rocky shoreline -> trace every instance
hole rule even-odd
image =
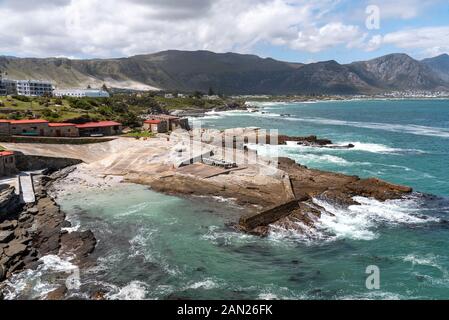
[[[217,175],[202,175],[203,171],[215,169],[204,164],[183,168],[175,168],[171,161],[172,149],[164,139],[149,141],[136,141],[127,139],[119,140],[101,145],[102,154],[98,153],[98,148],[76,147],[69,151],[61,146],[53,147],[51,154],[64,154],[79,159],[87,159],[85,164],[75,167],[76,175],[70,175],[72,168],[56,171],[51,174],[42,176],[36,184],[36,204],[22,208],[0,220],[0,241],[0,263],[2,267],[0,282],[23,270],[37,268],[44,256],[53,255],[68,259],[79,267],[88,266],[95,263],[90,256],[97,244],[93,232],[67,232],[71,226],[55,201],[58,196],[58,184],[70,181],[73,188],[68,192],[76,192],[83,181],[94,190],[104,187],[96,181],[96,176],[109,177],[122,177],[123,181],[150,186],[156,192],[176,195],[221,197],[232,199],[249,213],[235,225],[236,230],[260,236],[268,235],[273,225],[302,234],[306,233],[302,226],[314,228],[323,212],[330,214],[324,207],[316,203],[317,199],[347,208],[358,204],[354,197],[364,197],[384,201],[392,199],[399,199],[412,193],[412,188],[396,185],[373,178],[368,179],[311,169],[297,164],[294,160],[283,158],[277,160],[260,158],[258,164],[249,164],[237,170],[224,171]],[[332,141],[315,137],[294,137],[282,136],[278,143],[283,144],[294,142],[307,146],[332,147]],[[18,202],[11,190],[7,189],[1,193],[0,199],[6,200],[0,206],[8,206]],[[63,299],[67,289],[63,285],[47,295],[47,299]],[[23,148],[33,148],[32,153],[46,157],[49,147],[32,145]],[[249,151],[242,152],[248,157]]]
[[[412,193],[413,189],[408,187],[393,184],[375,178],[363,179],[358,177],[312,169],[299,165],[295,161],[288,158],[279,158],[279,168],[288,174],[294,195],[294,199],[280,206],[275,206],[263,212],[252,214],[242,217],[237,227],[238,230],[260,236],[267,236],[271,226],[277,227],[301,233],[305,232],[304,228],[314,228],[323,211],[332,216],[331,212],[326,211],[322,206],[316,204],[314,200],[318,199],[346,209],[350,206],[361,205],[353,198],[358,197],[370,198],[381,202],[399,199]]]
[[[66,216],[47,191],[53,183],[59,179],[63,179],[67,175],[67,171],[58,171],[52,174],[38,177],[36,185],[36,203],[23,206],[0,220],[0,298],[3,298],[4,282],[16,274],[28,269],[35,269],[42,263],[41,258],[50,255],[68,258],[79,267],[89,266],[95,262],[90,259],[90,254],[95,250],[96,242],[94,234],[90,231],[81,232],[77,231],[70,233],[65,229],[71,227],[70,222],[66,220]],[[46,299],[63,299],[67,289],[63,284],[61,287],[47,295]],[[17,199],[13,200],[18,203]]]

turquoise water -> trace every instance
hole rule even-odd
[[[289,104],[265,104],[264,114],[258,113],[251,114],[240,112],[212,114],[203,121],[203,126],[222,129],[245,126],[256,126],[268,129],[278,129],[280,134],[293,135],[315,135],[333,140],[334,144],[353,142],[356,146],[355,150],[306,150],[298,148],[285,148],[284,153],[311,167],[364,176],[377,176],[398,183],[409,185],[420,191],[445,196],[449,195],[449,100],[400,100],[398,101],[355,101]],[[290,117],[280,117],[281,114],[290,114]]]
[[[99,241],[95,255],[98,259],[98,266],[81,271],[81,286],[68,292],[75,298],[86,298],[96,291],[104,292],[109,299],[411,299],[449,299],[449,226],[446,222],[449,212],[449,173],[446,168],[449,158],[449,101],[395,101],[333,102],[310,104],[279,104],[265,105],[264,113],[224,113],[212,114],[203,119],[204,126],[218,128],[253,126],[279,129],[282,134],[297,135],[315,134],[338,143],[355,143],[355,150],[322,150],[294,147],[281,147],[281,153],[311,167],[364,176],[376,176],[395,182],[413,186],[418,193],[406,199],[381,203],[368,199],[358,199],[363,205],[345,210],[323,203],[336,216],[323,215],[319,230],[303,236],[275,228],[266,240],[238,233],[227,225],[236,221],[242,212],[237,205],[217,199],[172,197],[156,193],[142,186],[124,184],[105,190],[92,191],[81,186],[76,194],[65,194],[58,200],[72,221],[82,229],[92,229]],[[371,291],[366,288],[366,268],[372,264],[380,268],[380,290]],[[437,196],[421,195],[428,192]],[[278,116],[289,113],[288,118]]]

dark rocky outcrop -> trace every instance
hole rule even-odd
[[[21,210],[22,204],[21,206],[19,195],[16,194],[15,191],[14,187],[4,186],[0,186],[0,220],[1,222],[1,218],[7,215],[15,214]]]
[[[279,158],[279,168],[285,171],[289,176],[296,199],[295,201],[280,205],[276,207],[244,217],[240,220],[239,229],[254,234],[263,236],[267,235],[269,225],[273,224],[289,229],[301,229],[301,225],[294,223],[299,221],[304,225],[312,228],[324,209],[313,203],[312,199],[315,198],[326,200],[338,206],[345,207],[359,204],[353,199],[356,195],[375,199],[380,201],[384,201],[392,199],[398,199],[412,192],[411,188],[392,184],[375,178],[367,179],[361,179],[356,176],[346,176],[346,175],[315,170],[296,164],[296,162],[287,158]]]
[[[65,215],[51,197],[48,196],[46,190],[54,180],[65,176],[69,171],[62,172],[57,172],[51,176],[43,177],[36,189],[36,203],[24,207],[21,211],[14,215],[10,215],[0,223],[0,282],[25,269],[32,269],[38,266],[40,257],[48,255],[70,256],[79,267],[94,263],[89,257],[96,245],[96,239],[91,231],[69,233],[63,229],[71,225],[66,219]],[[47,299],[63,299],[66,291],[66,287],[62,287],[48,295]]]
[[[356,147],[352,144],[340,146],[334,145],[332,141],[328,139],[320,139],[316,136],[300,137],[280,135],[277,142],[280,145],[285,145],[289,142],[296,142],[298,145],[305,146],[321,148],[338,149],[348,149]],[[270,136],[267,136],[267,143],[271,142]]]
[[[325,139],[318,139],[317,136],[301,137],[295,137],[289,136],[282,135],[278,136],[278,143],[281,145],[285,145],[289,141],[298,142],[298,144],[307,145],[317,146],[321,146],[332,145],[333,144],[331,140]]]

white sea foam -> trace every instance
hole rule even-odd
[[[347,238],[359,240],[372,240],[376,238],[375,228],[381,224],[395,225],[404,224],[423,224],[433,222],[439,222],[440,220],[436,218],[418,215],[420,210],[415,199],[390,200],[383,202],[363,197],[355,197],[354,200],[361,204],[352,206],[347,209],[339,208],[321,200],[314,199],[314,203],[326,209],[320,220],[320,227],[335,234],[337,238]],[[328,212],[334,215],[328,215]]]
[[[201,236],[201,239],[209,241],[217,245],[222,245],[229,246],[244,242],[254,240],[258,239],[251,235],[246,234],[229,230],[223,230],[223,228],[216,226],[210,226],[207,233]]]
[[[189,284],[186,289],[202,289],[209,290],[220,287],[219,286],[218,282],[217,284],[213,279],[208,279],[210,278],[207,279]]]
[[[413,198],[381,202],[376,200],[362,197],[353,197],[361,205],[356,205],[346,208],[340,207],[319,199],[314,199],[313,202],[318,206],[323,208],[321,217],[315,223],[315,229],[304,225],[298,225],[299,232],[292,230],[287,230],[275,225],[271,226],[271,233],[269,238],[276,241],[289,239],[297,240],[311,244],[338,240],[343,239],[362,240],[367,241],[376,239],[378,237],[377,228],[382,225],[387,225],[391,226],[400,225],[416,225],[441,221],[433,217],[421,215],[417,200]]]
[[[270,145],[266,145],[248,144],[247,147],[251,150],[256,150],[260,156],[265,156],[269,157],[278,156],[286,156],[293,159],[299,163],[307,165],[312,164],[332,163],[341,166],[347,166],[355,164],[348,161],[341,157],[335,155],[325,154],[319,154],[306,152],[306,149],[312,147],[290,146],[292,145],[284,146]],[[298,153],[298,149],[300,149],[303,148],[305,152]]]
[[[347,145],[351,144],[354,145],[354,148],[344,149],[337,149],[343,151],[361,151],[373,153],[388,154],[424,154],[425,151],[414,149],[406,149],[396,148],[381,144],[361,142],[342,142],[338,145]]]
[[[437,270],[441,271],[442,275],[442,279],[435,279],[431,277],[430,280],[434,282],[439,280],[440,284],[443,280],[445,284],[449,283],[449,272],[442,264],[439,260],[440,257],[433,254],[428,254],[423,256],[415,254],[411,254],[404,257],[402,261],[412,263],[413,267],[418,266],[424,266],[436,268]]]
[[[106,295],[106,298],[112,300],[145,300],[147,293],[147,284],[139,281],[133,281],[121,288],[114,287],[116,289]]]
[[[309,164],[313,164],[328,163],[335,164],[341,166],[348,166],[354,164],[342,158],[332,155],[326,155],[328,154],[323,155],[311,154],[291,154],[289,156],[299,163],[307,165]]]
[[[22,295],[24,295],[28,298],[33,299],[43,299],[47,294],[56,289],[63,283],[53,283],[48,281],[48,274],[53,274],[65,273],[68,277],[76,272],[79,272],[78,267],[70,262],[70,258],[64,259],[54,255],[49,255],[41,258],[40,260],[41,264],[34,270],[28,270],[12,276],[9,280],[5,282],[6,287],[4,292],[5,294],[5,299],[10,300],[16,299]],[[76,282],[76,287],[78,288],[80,284]]]
[[[306,225],[299,221],[295,223],[297,229],[292,230],[282,227],[278,225],[271,225],[270,227],[268,239],[271,241],[274,241],[280,244],[284,244],[288,245],[288,241],[297,242],[301,242],[307,245],[315,244],[318,242],[325,242],[332,241],[333,237],[331,236],[323,230],[316,229]]]
[[[137,232],[136,236],[129,241],[130,245],[130,258],[138,256],[143,256],[146,261],[153,263],[157,265],[165,272],[170,275],[178,275],[181,273],[177,266],[172,266],[167,260],[163,254],[159,251],[154,249],[153,236],[159,231],[156,229],[142,228]]]
[[[363,122],[347,121],[331,119],[321,118],[286,118],[286,120],[305,122],[329,125],[344,126],[372,129],[393,132],[406,133],[416,135],[449,138],[449,129],[445,128],[432,127],[416,125],[412,124],[397,124],[381,123]]]
[[[268,301],[277,300],[279,299],[277,295],[272,293],[268,293],[270,292],[266,293],[263,293],[259,294],[258,299],[260,300],[264,300]]]

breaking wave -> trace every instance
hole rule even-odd
[[[415,149],[407,149],[395,148],[387,146],[387,145],[371,143],[355,142],[343,142],[339,145],[346,145],[350,144],[354,145],[354,148],[346,149],[341,149],[339,150],[356,151],[361,151],[373,153],[386,154],[423,154],[427,152]]]
[[[70,259],[63,259],[58,256],[52,255],[42,257],[39,261],[42,263],[34,270],[29,269],[13,276],[5,282],[5,287],[4,292],[6,300],[14,300],[19,299],[23,296],[27,297],[27,299],[44,299],[46,295],[65,284],[65,280],[60,280],[61,276],[55,277],[50,276],[62,273],[69,277],[79,271],[78,267],[70,262]],[[79,288],[80,284],[78,281],[80,279],[74,279],[77,281],[71,281],[70,284],[73,289]]]
[[[321,124],[327,125],[346,126],[363,128],[387,131],[391,132],[406,133],[415,135],[436,137],[449,138],[449,129],[445,128],[432,127],[416,125],[412,124],[400,124],[378,123],[363,122],[347,121],[330,119],[322,118],[286,118],[286,120],[297,121]]]
[[[113,286],[111,291],[106,296],[107,299],[112,300],[145,300],[147,293],[147,284],[143,282],[139,281],[133,281],[123,287],[119,287]]]
[[[439,223],[441,219],[421,214],[421,210],[419,207],[419,199],[412,197],[406,199],[394,200],[390,200],[383,202],[368,198],[362,197],[353,197],[361,205],[354,205],[347,208],[340,207],[323,200],[315,199],[312,201],[319,207],[323,208],[321,218],[317,219],[315,228],[311,228],[306,226],[299,226],[303,231],[301,234],[275,226],[271,226],[271,233],[270,238],[276,240],[288,238],[300,240],[305,242],[328,241],[332,241],[345,239],[369,241],[377,239],[379,235],[377,232],[379,227],[383,225],[387,225],[391,227],[401,225],[417,225],[431,223]]]

